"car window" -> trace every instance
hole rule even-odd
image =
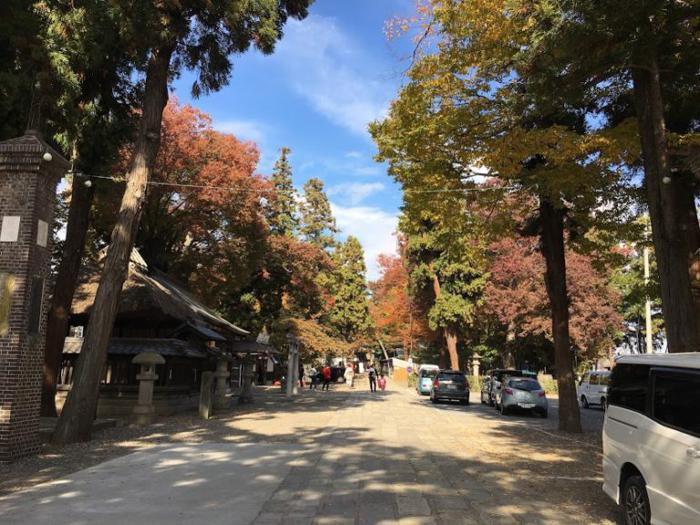
[[[590,384],[593,385],[599,385],[600,383],[600,375],[598,374],[592,374],[590,380]]]
[[[537,381],[530,379],[512,379],[508,382],[508,386],[519,390],[530,391],[535,391],[542,390],[541,386]]]
[[[421,371],[421,377],[424,378],[435,378],[438,372],[437,370],[432,370],[428,369],[428,370],[425,369]]]
[[[465,376],[463,374],[449,373],[440,373],[438,379],[443,380],[450,380],[454,382],[464,383],[466,380]]]
[[[600,385],[607,386],[609,383],[609,374],[605,373],[607,374],[601,374],[599,377],[599,381]]]
[[[648,385],[649,369],[649,365],[618,364],[613,370],[610,381],[609,404],[645,413]]]
[[[692,435],[700,436],[700,419],[697,412],[700,405],[700,374],[668,371],[654,371],[654,382],[653,417],[660,422]]]
[[[581,380],[580,385],[582,385],[589,382],[590,378],[590,374],[586,373]]]

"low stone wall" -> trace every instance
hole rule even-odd
[[[102,385],[100,389],[100,397],[98,401],[97,418],[123,418],[131,416],[134,407],[138,399],[138,386],[132,385]],[[154,390],[153,399],[156,415],[165,416],[196,409],[198,404],[199,392],[188,387],[160,387],[156,386]],[[70,386],[59,386],[56,397],[56,404],[59,414],[65,402]]]

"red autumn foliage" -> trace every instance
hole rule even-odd
[[[370,314],[380,335],[389,343],[400,344],[406,349],[413,347],[416,341],[426,336],[430,333],[425,316],[418,314],[409,294],[409,275],[402,258],[398,256],[382,254],[378,258],[381,276],[378,280],[369,285],[372,292],[372,300],[370,304]]]
[[[485,290],[485,311],[493,315],[505,326],[510,326],[518,337],[542,335],[551,338],[551,318],[544,278],[545,264],[534,238],[506,238],[493,244],[494,259],[490,270],[491,276]],[[614,334],[622,327],[622,320],[615,308],[619,298],[607,284],[605,278],[594,267],[590,257],[568,250],[566,255],[567,261],[567,282],[570,301],[570,330],[572,342],[579,350],[592,352],[609,342]]]

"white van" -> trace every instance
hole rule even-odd
[[[622,507],[626,524],[695,525],[700,524],[700,353],[624,356],[618,360],[610,378],[608,405],[603,428],[603,451],[604,491]]]
[[[607,397],[608,383],[611,371],[604,370],[602,371],[595,371],[587,372],[583,377],[578,388],[578,398],[582,407],[588,409],[592,404],[601,406],[605,410]]]

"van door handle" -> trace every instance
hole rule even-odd
[[[700,459],[700,447],[694,446],[693,447],[689,447],[686,451],[687,455],[692,458],[696,459]]]

